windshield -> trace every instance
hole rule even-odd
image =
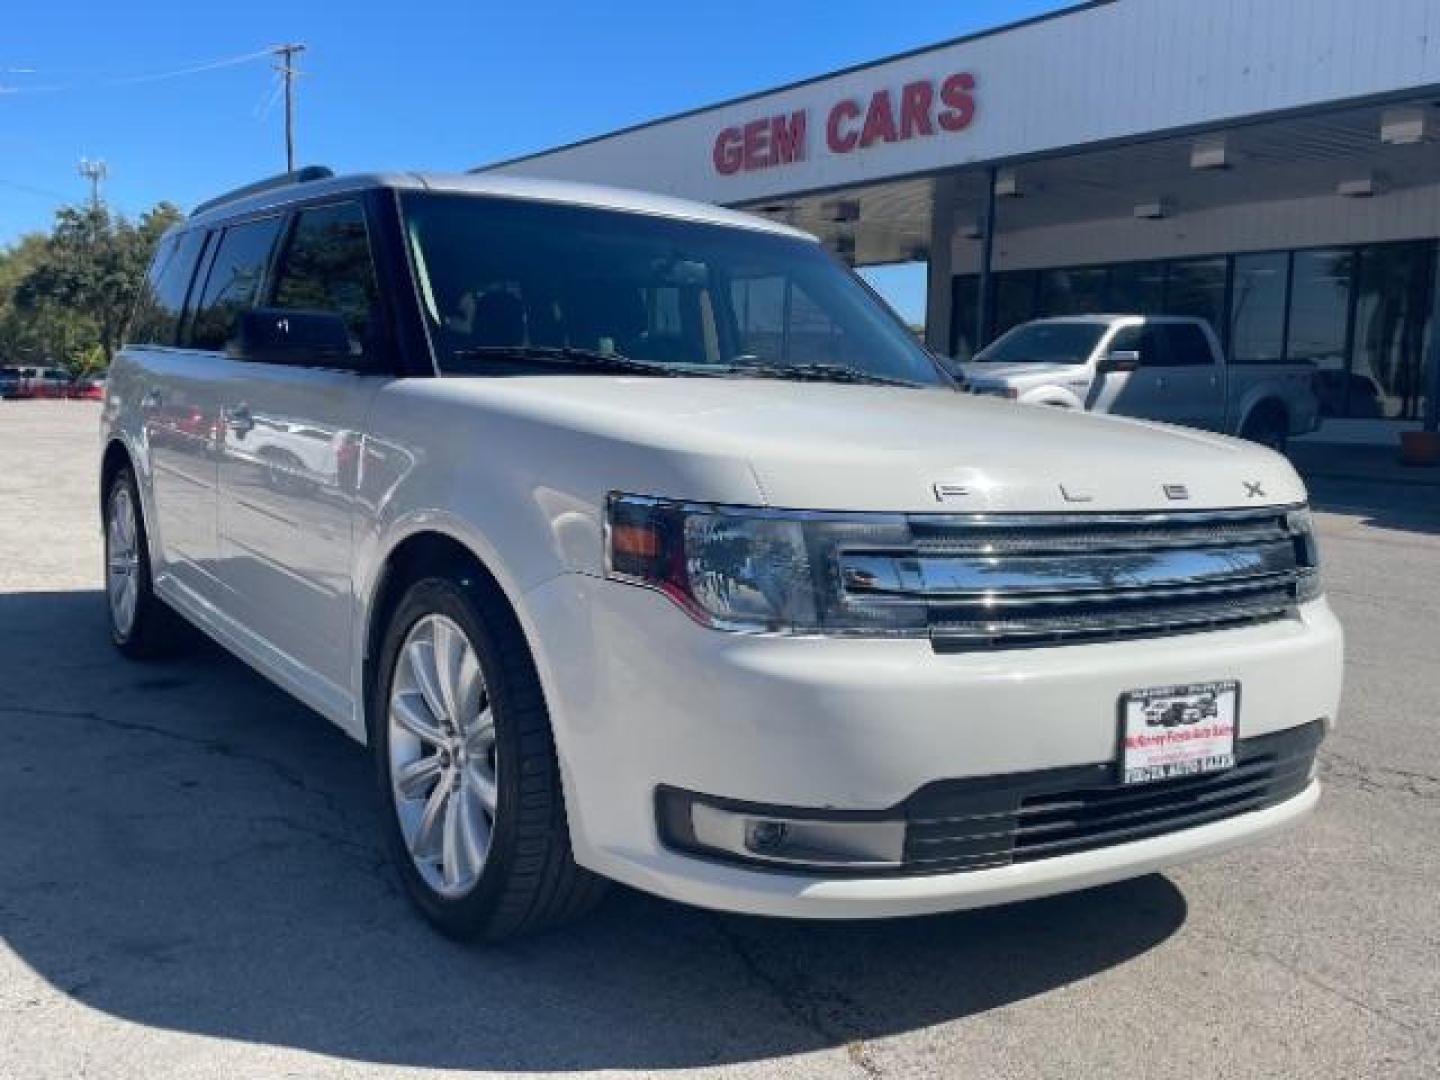
[[[929,355],[869,289],[814,242],[747,229],[569,205],[478,196],[408,193],[402,197],[406,232],[442,375],[501,374],[514,371],[559,372],[622,370],[604,358],[621,357],[633,373],[764,378],[810,378],[936,386],[949,385]]]
[[[975,357],[978,362],[1012,363],[1043,362],[1065,364],[1081,364],[1087,360],[1106,328],[1105,324],[1082,322],[1048,323],[1038,322],[1018,326],[998,339]]]

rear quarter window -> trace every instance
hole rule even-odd
[[[204,231],[194,230],[165,238],[157,248],[125,336],[126,343],[134,344],[170,346],[177,344],[181,316],[204,242]]]

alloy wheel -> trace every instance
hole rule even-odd
[[[118,634],[124,637],[132,632],[138,605],[140,561],[137,515],[129,486],[122,484],[117,486],[110,500],[110,511],[107,526],[106,574],[107,594],[113,623]]]
[[[423,880],[437,893],[450,899],[464,896],[475,888],[489,854],[498,801],[496,741],[491,705],[476,651],[461,627],[446,615],[432,614],[419,619],[409,631],[397,656],[388,705],[389,770],[395,808],[406,847]]]

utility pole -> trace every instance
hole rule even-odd
[[[91,209],[98,209],[101,204],[100,188],[101,184],[108,174],[107,165],[103,160],[92,160],[82,156],[78,166],[78,174],[88,180],[91,186]]]
[[[295,76],[299,74],[294,65],[294,58],[306,48],[305,44],[289,43],[272,47],[271,51],[276,57],[275,70],[282,75],[284,88],[286,163],[287,172],[294,172],[293,107],[293,85]]]

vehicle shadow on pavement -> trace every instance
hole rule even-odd
[[[843,1047],[863,1065],[864,1041],[965,1017],[1094,976],[1153,948],[1184,924],[1186,900],[1163,876],[996,910],[914,920],[842,924],[785,922],[705,913],[617,888],[588,922],[541,937],[496,947],[466,947],[439,938],[412,913],[381,853],[369,759],[360,747],[217,648],[201,644],[174,662],[140,666],[120,660],[108,643],[99,592],[0,594],[0,718],[6,750],[0,757],[0,932],[11,949],[55,990],[111,1015],[143,1025],[406,1066],[524,1071],[705,1066]]]
[[[1312,508],[1318,511],[1355,516],[1365,525],[1380,529],[1440,535],[1440,484],[1421,483],[1409,484],[1374,482],[1346,478],[1312,477],[1306,480]]]

